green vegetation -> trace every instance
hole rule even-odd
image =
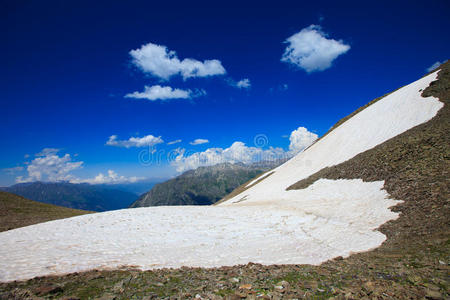
[[[210,205],[215,203],[238,187],[243,183],[251,180],[263,172],[279,164],[279,162],[268,163],[268,162],[264,164],[247,165],[241,164],[232,164],[228,163],[205,167],[201,167],[197,169],[188,171],[177,177],[163,183],[157,184],[147,193],[141,196],[131,207],[161,206],[164,205]]]
[[[4,231],[16,228],[53,220],[66,218],[86,214],[91,212],[87,211],[71,209],[48,204],[46,204],[30,200],[24,198],[7,192],[0,191],[0,231]]]

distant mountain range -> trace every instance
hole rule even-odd
[[[113,186],[82,184],[74,184],[66,182],[58,182],[54,183],[46,182],[33,182],[29,183],[23,183],[14,185],[10,187],[1,188],[1,190],[18,195],[36,201],[70,208],[95,211],[105,211],[126,208],[138,198],[137,194],[119,189]]]
[[[227,163],[204,167],[200,167],[194,170],[188,171],[175,178],[162,183],[157,184],[148,192],[144,194],[135,202],[130,207],[164,206],[167,205],[211,205],[218,201],[239,186],[252,179],[260,174],[277,166],[285,161],[266,161],[248,165]]]

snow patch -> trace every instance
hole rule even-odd
[[[248,187],[252,185],[256,182],[263,179],[268,176],[268,172],[269,173],[272,171],[269,171],[265,172],[262,174],[258,176],[244,187]]]
[[[99,268],[109,269],[127,265],[147,269],[188,266],[203,267],[214,267],[252,262],[264,264],[317,264],[337,256],[347,256],[355,252],[365,251],[376,247],[385,240],[385,236],[374,230],[388,220],[395,219],[398,215],[387,209],[399,202],[388,198],[388,194],[382,189],[383,181],[366,183],[361,180],[320,180],[307,189],[288,192],[296,195],[289,201],[278,205],[272,204],[248,206],[215,206],[157,207],[130,209],[86,215],[34,225],[0,233],[0,281],[24,280],[38,276],[52,275],[83,271]]]

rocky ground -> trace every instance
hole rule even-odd
[[[439,74],[439,80],[424,91],[424,96],[434,95],[446,104],[432,121],[416,127],[340,165],[326,169],[296,184],[290,188],[304,188],[319,178],[362,178],[367,181],[385,180],[385,188],[394,198],[406,201],[393,209],[402,213],[398,219],[385,224],[380,229],[388,238],[384,244],[375,250],[329,261],[319,266],[301,265],[277,265],[265,266],[256,264],[208,269],[194,268],[168,269],[148,271],[129,270],[93,271],[62,276],[36,278],[26,281],[0,284],[0,299],[98,299],[151,299],[155,298],[176,299],[196,298],[201,299],[281,299],[425,299],[450,299],[449,289],[450,275],[450,210],[450,185],[448,173],[450,169],[450,63],[446,63]]]
[[[0,299],[155,299],[159,298],[170,299],[185,299],[189,298],[208,299],[293,299],[297,298],[318,299],[449,299],[449,242],[448,235],[428,237],[426,242],[422,241],[410,244],[406,247],[394,249],[379,248],[372,252],[357,254],[346,259],[338,258],[318,266],[277,265],[265,266],[257,264],[209,269],[196,268],[166,269],[142,272],[137,270],[94,271],[71,274],[65,276],[36,278],[23,282],[14,282],[0,285]]]

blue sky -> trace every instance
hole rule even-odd
[[[450,21],[446,14],[450,9],[448,1],[381,1],[367,2],[307,1],[246,2],[184,1],[164,3],[143,1],[1,1],[0,94],[2,117],[0,129],[0,185],[10,185],[17,181],[44,180],[70,180],[74,182],[115,182],[148,178],[166,178],[184,170],[214,161],[248,161],[275,155],[291,155],[325,132],[337,121],[372,99],[417,79],[433,64],[448,59]],[[154,155],[148,159],[149,144]],[[313,50],[305,54],[305,44]]]

